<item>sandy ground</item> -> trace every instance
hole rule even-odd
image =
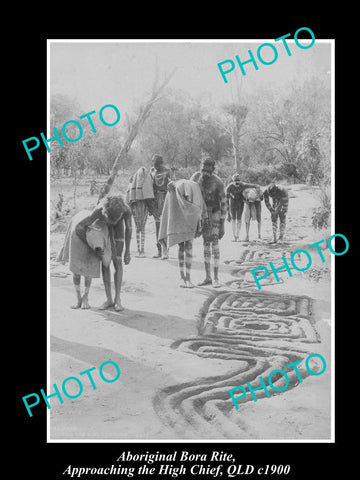
[[[169,392],[175,391],[178,399],[186,389],[205,384],[204,391],[212,392],[213,383],[236,374],[247,363],[235,358],[226,358],[226,344],[224,355],[210,354],[204,357],[179,346],[184,338],[194,341],[202,336],[203,316],[209,302],[222,292],[229,292],[229,286],[236,277],[235,269],[246,250],[267,251],[271,233],[270,214],[263,206],[263,242],[256,242],[256,223],[251,223],[250,244],[232,242],[230,224],[226,223],[226,232],[221,244],[221,280],[224,286],[219,290],[208,287],[180,289],[177,261],[177,247],[172,247],[168,261],[151,258],[155,251],[153,219],[147,222],[146,259],[135,258],[135,238],[132,243],[132,261],[124,270],[122,300],[125,310],[119,313],[113,310],[101,311],[96,309],[104,300],[102,280],[94,279],[90,294],[91,310],[70,310],[75,300],[71,274],[66,267],[52,260],[64,237],[63,231],[55,228],[51,234],[49,349],[50,353],[50,384],[56,383],[60,388],[62,381],[71,376],[81,378],[84,390],[78,398],[71,399],[64,396],[64,404],[53,398],[50,413],[50,440],[65,439],[158,440],[267,440],[329,440],[331,429],[331,326],[330,253],[325,249],[325,264],[313,255],[314,263],[306,273],[297,272],[291,277],[281,273],[282,282],[265,286],[260,292],[311,297],[312,301],[311,327],[317,335],[316,343],[305,343],[301,338],[290,344],[273,338],[258,343],[259,347],[273,345],[323,355],[327,362],[326,372],[318,376],[309,376],[286,391],[245,403],[237,410],[232,406],[226,410],[226,419],[220,402],[210,415],[201,413],[206,402],[208,410],[213,405],[210,397],[202,404],[185,396],[180,405]],[[287,253],[324,238],[326,232],[314,232],[311,226],[311,212],[317,201],[315,190],[302,185],[290,186],[291,193],[286,241],[280,249]],[[106,383],[99,376],[99,365],[109,360],[117,363],[121,370],[121,377],[115,383]],[[204,278],[201,239],[195,239],[192,279],[195,284]],[[86,376],[79,373],[96,366],[92,373],[97,389],[93,389]],[[79,386],[70,380],[65,387],[75,396]],[[107,365],[103,374],[113,379],[115,373],[113,367]],[[251,288],[253,296],[261,293],[255,288]]]

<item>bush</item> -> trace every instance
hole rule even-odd
[[[320,230],[328,227],[330,222],[331,210],[331,201],[330,184],[322,184],[320,187],[320,206],[314,209],[312,217],[312,224],[315,230]]]
[[[182,179],[190,179],[193,174],[200,169],[200,163],[198,168],[190,167],[180,167],[176,168],[173,172],[173,174],[177,180]]]
[[[330,218],[331,210],[322,206],[315,209],[314,210],[312,217],[312,224],[315,230],[320,230],[328,227]]]
[[[277,166],[267,165],[261,165],[254,167],[249,167],[240,171],[241,179],[243,181],[251,183],[256,183],[262,185],[267,185],[272,182],[276,182],[283,181],[286,177],[278,170]]]
[[[280,172],[277,166],[265,165],[260,166],[241,168],[239,172],[242,181],[250,183],[256,183],[262,185],[267,185],[273,181],[276,182],[283,181],[288,177]],[[236,173],[232,165],[226,165],[218,162],[215,173],[224,181],[226,185],[231,182],[231,178],[234,173]],[[200,163],[198,168],[190,167],[185,168],[180,166],[175,172],[176,179],[184,178],[189,179],[195,171],[200,170]]]

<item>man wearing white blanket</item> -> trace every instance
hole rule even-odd
[[[191,281],[192,247],[194,238],[200,236],[205,223],[207,219],[207,211],[200,187],[198,183],[190,180],[181,179],[177,181],[173,181],[168,184],[168,192],[166,196],[161,219],[159,234],[159,240],[166,240],[168,249],[177,243],[179,247],[178,254],[178,260],[181,282],[180,286],[184,288],[193,288],[194,286]]]

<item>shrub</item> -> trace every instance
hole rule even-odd
[[[319,196],[320,200],[320,206],[315,208],[313,211],[312,220],[312,224],[315,230],[320,230],[328,227],[330,222],[331,210],[331,201],[330,184],[321,184],[320,187],[320,192]]]

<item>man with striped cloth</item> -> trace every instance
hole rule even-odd
[[[272,183],[264,190],[263,195],[265,203],[271,214],[272,225],[273,235],[273,241],[269,243],[277,243],[278,239],[283,241],[286,225],[286,217],[288,209],[289,199],[288,191],[285,187],[274,184],[276,183]],[[277,239],[278,218],[280,222],[280,231],[279,238]],[[272,203],[271,205],[270,199],[272,199]]]

